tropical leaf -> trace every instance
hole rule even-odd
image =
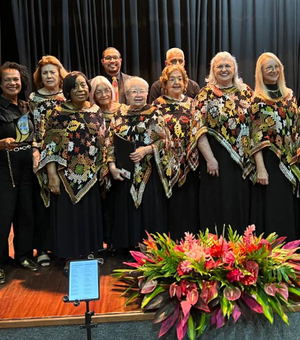
[[[196,336],[196,331],[194,321],[192,315],[189,315],[188,322],[188,324],[187,333],[190,340],[195,340]]]
[[[177,306],[175,308],[174,313],[173,313],[167,318],[163,321],[160,330],[159,337],[160,337],[167,333],[173,326],[177,320],[179,316],[179,314],[180,308],[178,303]]]
[[[174,299],[168,299],[163,306],[159,308],[155,315],[153,322],[155,324],[159,323],[163,321],[173,313],[174,313],[176,306],[177,308],[178,302]]]
[[[155,290],[154,291],[150,293],[145,295],[143,299],[141,304],[141,308],[145,308],[146,305],[156,296],[160,293],[165,291],[161,286],[157,286]]]
[[[144,309],[147,310],[151,310],[159,308],[165,303],[165,301],[169,299],[169,293],[166,291],[164,291],[158,294],[154,297],[145,305]]]
[[[274,319],[273,311],[269,304],[268,297],[264,291],[262,289],[258,288],[256,296],[257,300],[257,301],[263,308],[263,312],[266,317],[270,322],[272,325],[274,321]]]

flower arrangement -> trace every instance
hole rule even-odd
[[[124,294],[128,296],[127,304],[133,300],[141,298],[141,308],[146,311],[156,311],[153,323],[161,323],[159,338],[176,325],[177,338],[181,340],[187,332],[189,339],[197,339],[211,323],[217,328],[221,327],[232,318],[236,322],[241,315],[250,320],[255,313],[262,313],[272,324],[274,320],[274,311],[288,324],[287,310],[292,310],[300,296],[300,289],[298,285],[300,272],[300,255],[295,252],[299,249],[300,240],[285,243],[285,238],[272,233],[267,237],[255,236],[255,226],[251,225],[245,230],[244,235],[239,235],[229,227],[226,237],[212,234],[207,230],[196,236],[187,232],[184,237],[178,245],[165,234],[147,234],[148,238],[139,245],[140,251],[130,251],[136,262],[124,263],[134,269],[115,269],[112,276],[123,283]]]

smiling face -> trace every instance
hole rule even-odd
[[[18,70],[14,69],[4,69],[2,73],[1,88],[3,92],[3,96],[8,99],[15,100],[17,99],[18,95],[22,89],[21,76]]]
[[[233,62],[230,58],[226,57],[221,57],[216,60],[213,68],[215,77],[217,81],[218,86],[225,87],[229,87],[233,85],[233,79],[235,71],[234,63]]]
[[[103,66],[106,73],[111,76],[115,76],[120,72],[122,60],[120,57],[120,53],[115,49],[114,48],[110,48],[104,51],[103,57],[101,60]]]
[[[182,74],[179,70],[174,70],[176,71],[171,72],[168,79],[166,86],[166,94],[171,97],[174,98],[180,98],[181,95],[184,91],[184,82]]]
[[[48,64],[41,67],[41,79],[43,84],[46,89],[51,90],[59,90],[60,78],[59,71],[57,66],[52,64]]]
[[[74,106],[79,108],[83,107],[83,106],[89,95],[89,89],[85,79],[83,76],[79,75],[76,79],[75,86],[75,88],[71,89],[70,94],[71,100]]]
[[[94,99],[97,104],[101,107],[108,105],[109,105],[112,100],[112,93],[110,88],[105,84],[98,84],[96,88],[94,94]]]
[[[267,58],[262,64],[262,70],[263,80],[265,84],[276,84],[278,80],[280,71],[280,67],[278,63],[273,59],[271,58]]]
[[[148,93],[146,87],[143,83],[139,82],[133,82],[130,88],[126,94],[131,109],[138,109],[143,107],[146,103]]]

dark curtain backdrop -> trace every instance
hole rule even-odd
[[[227,50],[237,58],[240,74],[249,86],[254,87],[254,70],[257,57],[264,51],[270,51],[278,55],[285,66],[287,84],[300,96],[300,0],[294,0],[16,0],[6,1],[0,0],[0,41],[1,63],[7,60],[17,61],[27,66],[32,74],[38,61],[45,53],[57,56],[68,70],[81,70],[90,78],[103,73],[100,62],[102,51],[109,46],[115,46],[121,53],[123,58],[122,71],[132,75],[139,75],[146,79],[150,84],[158,78],[164,65],[165,53],[171,47],[180,47],[185,51],[187,74],[202,86],[209,69],[210,60],[219,51]]]

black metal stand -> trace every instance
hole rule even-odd
[[[91,319],[94,314],[94,311],[90,311],[89,308],[89,301],[86,301],[86,306],[85,321],[85,325],[81,326],[80,325],[80,329],[86,329],[87,331],[87,340],[91,340],[91,329],[94,328],[95,328],[99,325],[95,324],[92,324]]]
[[[92,316],[94,315],[94,311],[90,311],[89,308],[89,304],[90,300],[85,300],[86,304],[85,320],[85,324],[80,326],[80,329],[86,329],[87,333],[87,340],[92,340],[91,334],[91,330],[92,328],[96,328],[98,325],[92,323]],[[69,301],[69,297],[68,295],[64,295],[66,296],[63,296],[63,301],[66,303],[71,301]],[[104,261],[102,258],[97,258],[98,264],[101,265],[105,262]],[[80,305],[80,301],[78,300],[76,300],[73,302],[75,307],[79,306]],[[92,260],[94,257],[89,255],[88,259]]]

